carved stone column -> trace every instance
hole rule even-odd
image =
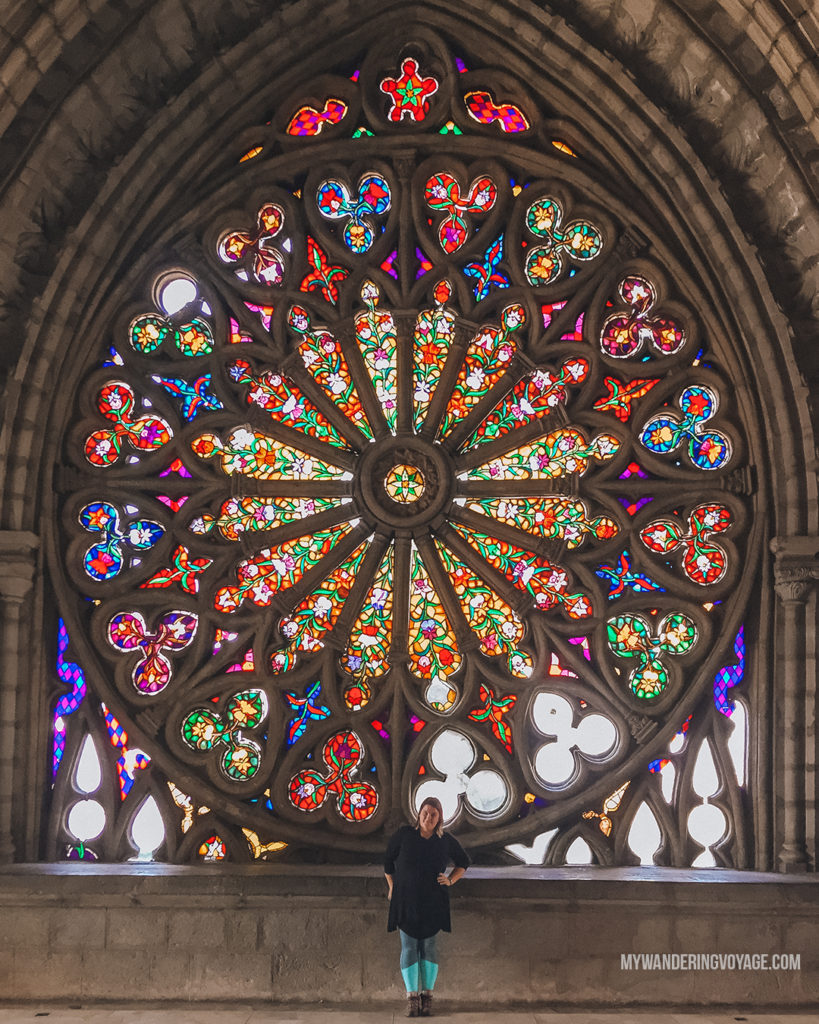
[[[14,798],[16,745],[19,688],[26,677],[28,660],[24,648],[21,625],[26,619],[26,607],[32,592],[39,540],[33,533],[21,531],[0,531],[0,864],[14,861],[15,851],[12,811]]]
[[[819,573],[819,561],[806,555],[802,537],[775,540],[771,546],[777,556],[774,572],[775,589],[780,601],[781,628],[778,632],[776,647],[777,661],[782,670],[782,680],[783,800],[782,842],[778,854],[779,870],[788,873],[806,872],[810,865],[806,841],[806,718],[807,712],[806,604]]]

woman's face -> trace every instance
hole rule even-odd
[[[421,810],[419,816],[419,823],[423,832],[430,833],[436,829],[439,821],[439,812],[434,806],[427,804]]]

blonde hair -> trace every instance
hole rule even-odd
[[[443,824],[444,818],[442,805],[440,800],[435,797],[427,797],[422,802],[417,812],[416,819],[415,828],[420,830],[420,815],[425,806],[432,806],[438,813],[438,821],[434,831],[440,839],[443,835]]]

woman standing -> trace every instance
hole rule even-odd
[[[408,997],[407,1017],[431,1016],[432,992],[438,972],[437,932],[451,930],[448,889],[462,877],[469,864],[469,858],[455,838],[443,831],[443,810],[439,799],[430,797],[421,802],[415,826],[404,826],[390,839],[385,859],[385,875],[388,883],[390,903],[388,932],[398,928],[401,941],[400,966]],[[450,874],[445,873],[450,864],[455,865]]]

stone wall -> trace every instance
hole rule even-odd
[[[397,937],[385,935],[385,886],[379,869],[292,867],[203,868],[62,866],[49,869],[19,865],[0,873],[0,909],[4,923],[0,962],[0,1001],[188,1000],[379,1003],[401,1001]],[[651,869],[474,869],[453,891],[454,936],[442,939],[441,997],[463,1006],[517,1003],[543,1007],[670,1006],[780,1009],[815,1006],[819,987],[819,963],[815,940],[819,930],[819,884],[811,880],[732,872],[707,873]],[[801,971],[621,971],[620,953],[801,953]]]

